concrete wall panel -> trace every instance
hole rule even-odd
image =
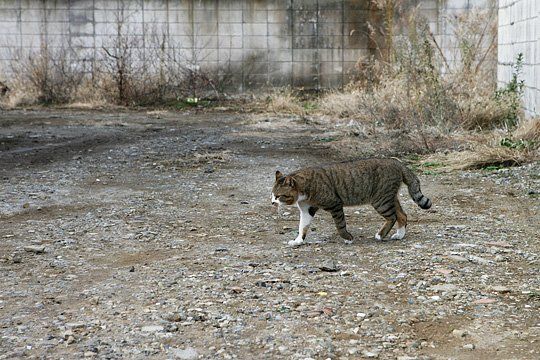
[[[368,21],[373,21],[374,6],[370,0],[175,0],[0,0],[0,58],[1,69],[7,69],[13,53],[38,49],[44,40],[51,46],[71,48],[87,63],[95,63],[91,56],[103,56],[102,46],[113,47],[119,36],[128,36],[136,54],[143,58],[155,52],[163,41],[168,50],[185,59],[230,80],[234,89],[243,90],[259,86],[295,85],[313,88],[344,85],[359,58],[373,54],[373,49],[369,50]],[[424,9],[435,34],[440,37],[443,51],[454,52],[455,45],[452,41],[452,30],[444,16],[459,13],[476,6],[484,6],[481,0],[442,1],[438,0],[409,0],[410,5]],[[514,47],[528,53],[539,52],[525,43]],[[526,23],[514,25],[523,31],[532,31],[535,26]],[[503,30],[500,36],[511,36]],[[501,69],[499,74],[506,74],[507,70]],[[534,70],[526,73],[533,77]],[[225,74],[226,69],[234,73]],[[501,55],[507,61],[509,56]]]

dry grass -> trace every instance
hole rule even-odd
[[[215,165],[227,163],[231,160],[231,152],[228,150],[217,150],[219,151],[199,153],[189,154],[184,157],[171,160],[162,160],[157,162],[152,165],[157,168],[170,168],[177,169],[188,167],[199,167],[203,165]]]
[[[531,160],[531,155],[528,151],[484,144],[477,145],[471,150],[460,152],[454,152],[443,156],[442,161],[445,165],[444,167],[450,170],[460,170],[481,169],[491,167],[505,167],[521,165]]]
[[[540,147],[540,117],[530,119],[521,123],[514,133],[514,138],[524,140],[524,141],[535,142],[534,147]]]
[[[439,153],[433,154],[425,159],[428,163],[436,163],[440,164],[439,170],[459,170],[480,169],[492,167],[502,167],[517,166],[522,164],[540,159],[540,119],[532,119],[525,122],[512,133],[509,134],[502,130],[496,130],[478,135],[473,138],[468,139],[469,144],[469,149],[462,151],[457,151],[443,154]]]
[[[363,93],[357,90],[343,92],[335,91],[326,94],[318,103],[318,108],[323,114],[344,117],[351,117],[359,114],[362,108],[362,103],[364,102]]]
[[[269,95],[268,100],[267,109],[272,112],[276,113],[285,114],[289,114],[302,116],[306,113],[306,109],[302,106],[297,95],[291,90],[287,88],[278,90]]]
[[[20,107],[30,106],[34,105],[38,103],[38,96],[35,92],[30,89],[26,91],[21,87],[15,86],[12,90],[8,92],[5,96],[1,98],[0,103],[0,108],[7,109],[14,109]]]

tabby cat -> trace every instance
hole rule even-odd
[[[299,233],[297,238],[289,242],[289,245],[299,245],[303,243],[306,237],[309,225],[318,210],[322,209],[331,213],[339,235],[346,240],[352,240],[352,235],[347,231],[343,207],[365,204],[371,204],[379,214],[387,220],[374,237],[378,240],[385,238],[397,220],[398,225],[397,232],[390,238],[399,240],[404,237],[407,224],[407,216],[402,209],[397,195],[402,183],[407,185],[410,196],[422,209],[430,209],[432,201],[421,193],[419,180],[415,174],[398,160],[373,158],[332,164],[327,166],[305,168],[294,172],[286,176],[278,170],[275,175],[275,181],[272,191],[272,204],[297,205],[300,211]]]

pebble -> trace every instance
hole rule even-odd
[[[164,331],[164,327],[159,325],[150,325],[148,326],[143,326],[141,329],[142,332],[149,332],[147,333],[154,332],[162,332]]]
[[[459,288],[458,287],[452,284],[439,284],[431,287],[430,288],[431,290],[439,292],[444,292],[455,291]]]
[[[66,323],[65,326],[70,329],[77,330],[75,329],[80,329],[86,327],[86,325],[84,323],[80,322],[73,322],[71,323]]]
[[[491,304],[496,302],[496,300],[495,299],[487,298],[482,298],[484,299],[479,299],[474,301],[473,303],[476,304]]]
[[[190,347],[185,348],[187,349],[172,349],[172,354],[175,358],[185,360],[192,360],[196,359],[200,356],[199,355],[198,351],[194,348]]]
[[[493,265],[493,262],[484,258],[477,256],[473,255],[469,255],[469,257],[468,257],[471,262],[481,265]]]
[[[163,313],[162,318],[165,320],[172,322],[179,322],[183,320],[185,320],[185,315],[182,314],[178,312],[169,312],[164,314]]]
[[[467,344],[462,346],[464,347],[463,348],[467,350],[473,350],[475,349],[475,345],[473,344]]]
[[[23,249],[27,252],[29,252],[39,254],[45,253],[45,246],[41,245],[29,245],[24,247]]]
[[[446,257],[451,260],[458,262],[467,262],[470,261],[466,258],[462,256],[456,255],[447,255]]]
[[[507,293],[511,292],[511,289],[507,287],[503,286],[493,286],[489,289],[495,292],[502,293]]]
[[[452,331],[452,335],[457,338],[462,338],[467,336],[468,334],[468,332],[466,330],[456,329]]]
[[[319,267],[320,270],[328,272],[335,272],[339,270],[335,261],[333,260],[327,260],[323,262]]]
[[[379,354],[375,352],[364,350],[363,352],[362,350],[362,355],[367,358],[378,358]]]

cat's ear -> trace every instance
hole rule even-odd
[[[291,176],[286,176],[285,178],[284,185],[287,186],[294,188],[296,186],[296,182],[294,178]]]
[[[275,176],[277,181],[278,180],[282,177],[283,177],[283,174],[278,170],[278,172],[277,170]]]

